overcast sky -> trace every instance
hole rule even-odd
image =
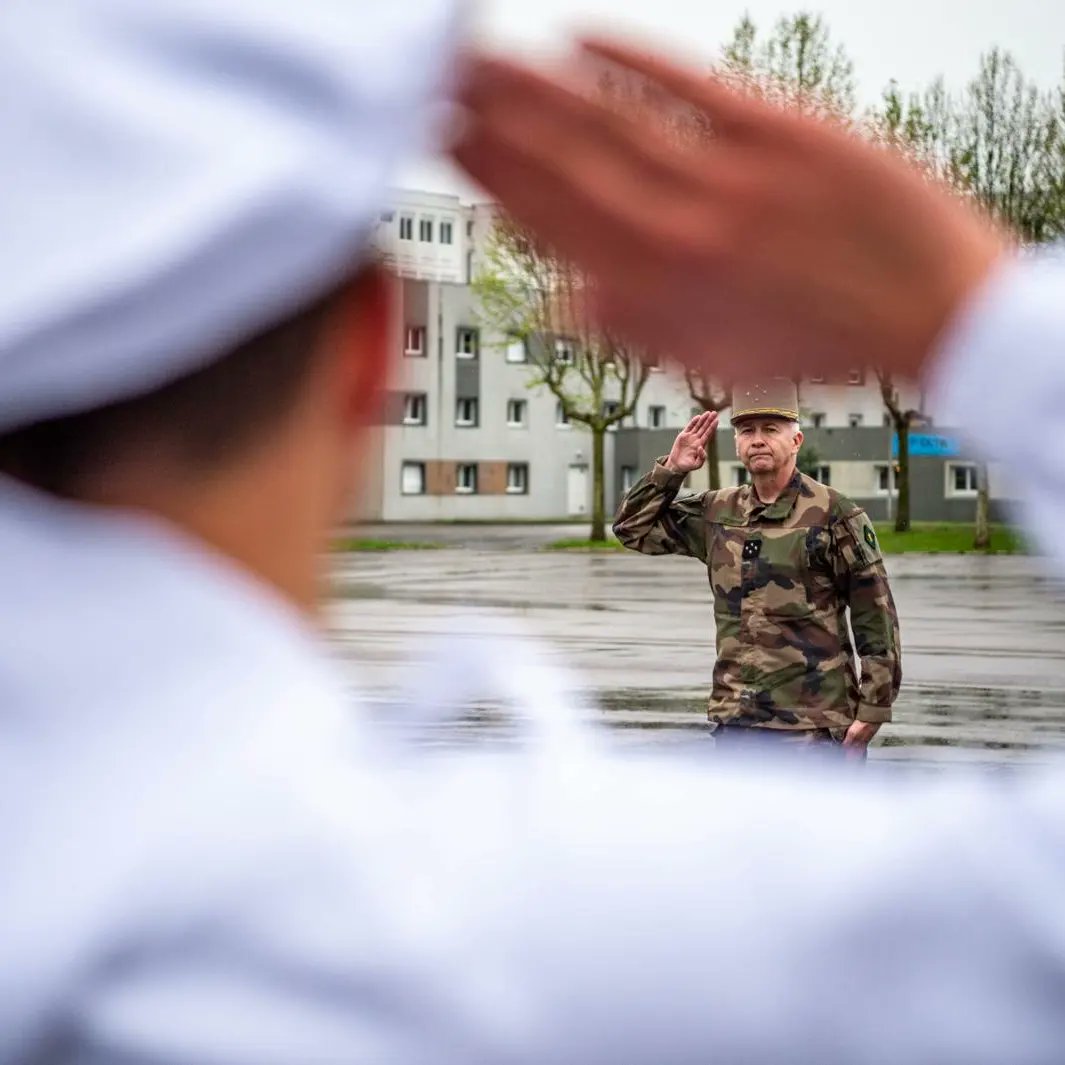
[[[475,7],[476,32],[499,46],[527,51],[560,48],[572,33],[586,27],[604,28],[668,47],[695,59],[711,60],[745,10],[761,28],[768,28],[781,15],[806,8],[821,13],[853,59],[861,100],[872,103],[893,76],[906,88],[920,88],[940,74],[959,87],[972,75],[980,53],[997,44],[1012,51],[1028,75],[1049,86],[1061,77],[1065,55],[1065,4],[1057,0],[844,0],[826,0],[808,5],[762,0],[716,2],[712,0],[479,0]],[[406,175],[404,185],[469,193],[447,168],[423,162]]]

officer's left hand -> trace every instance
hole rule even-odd
[[[843,741],[843,748],[855,748],[855,754],[865,750],[881,728],[880,723],[873,723],[856,721],[849,728]]]

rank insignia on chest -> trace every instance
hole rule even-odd
[[[872,526],[867,524],[864,529],[864,537],[865,541],[870,548],[875,551],[877,548],[877,541]]]
[[[747,539],[744,544],[742,554],[743,561],[752,561],[757,559],[760,554],[762,543],[761,539]]]

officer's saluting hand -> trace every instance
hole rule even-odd
[[[705,464],[707,456],[707,444],[718,428],[719,416],[717,412],[704,412],[693,417],[676,438],[666,462],[666,466],[670,471],[686,475],[701,468]]]

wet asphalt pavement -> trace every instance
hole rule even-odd
[[[330,617],[337,649],[379,713],[386,716],[410,675],[409,662],[435,638],[477,631],[499,619],[516,619],[544,640],[552,659],[571,668],[584,693],[623,742],[654,745],[710,743],[704,714],[713,660],[713,627],[705,568],[690,559],[645,557],[627,552],[594,554],[544,552],[537,547],[563,536],[581,535],[572,526],[438,527],[360,529],[360,535],[447,542],[443,550],[352,554],[335,558],[335,596]],[[871,758],[916,766],[973,763],[1010,766],[1020,758],[1044,759],[1052,748],[1065,748],[1065,589],[1043,577],[1038,558],[910,555],[889,557],[888,568],[901,618],[904,680],[893,723],[884,729]],[[491,705],[479,704],[456,721],[441,722],[436,739],[456,743],[485,743],[506,726]]]

